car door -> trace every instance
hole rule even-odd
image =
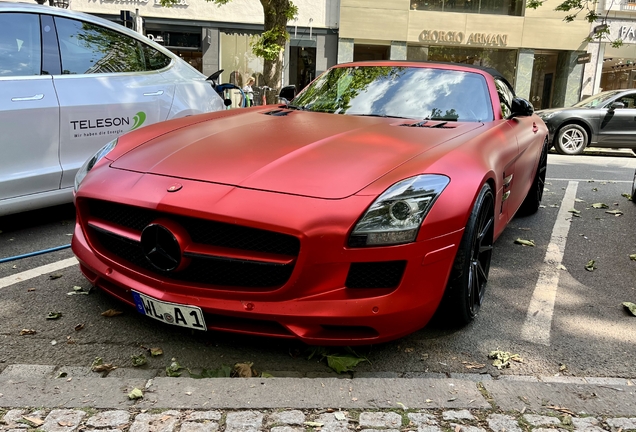
[[[630,93],[624,94],[611,102],[608,105],[604,110],[605,114],[601,116],[601,121],[599,131],[599,141],[604,146],[616,145],[618,147],[625,147],[636,148],[636,91]],[[615,102],[621,102],[625,106],[622,108],[610,108],[610,105]]]
[[[39,14],[4,12],[0,15],[0,122],[2,129],[0,136],[0,200],[4,200],[37,193],[59,189],[61,176],[61,168],[58,157],[59,135],[59,106],[51,75],[42,74],[43,59],[41,34],[51,30],[41,29]]]
[[[144,125],[167,119],[174,95],[174,84],[170,82],[158,71],[170,64],[171,58],[151,48],[129,34],[89,22],[61,17],[54,17],[61,55],[61,73],[52,78],[60,103],[60,131],[61,137],[60,160],[63,171],[61,187],[72,187],[76,171],[87,159],[106,143],[124,133]]]

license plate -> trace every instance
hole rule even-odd
[[[140,313],[168,324],[199,330],[207,330],[201,309],[196,307],[161,301],[132,290],[133,298],[137,309]]]

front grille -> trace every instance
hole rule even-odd
[[[98,220],[102,223],[99,228],[88,226],[86,231],[90,241],[96,249],[114,259],[141,268],[144,273],[157,275],[170,280],[220,287],[275,288],[284,285],[293,272],[295,260],[287,264],[259,261],[257,257],[249,260],[250,252],[267,253],[289,258],[297,258],[301,242],[294,236],[247,227],[165,213],[157,211],[101,201],[91,200],[82,207],[88,210],[87,220]],[[145,256],[140,242],[126,238],[117,234],[117,229],[126,228],[140,234],[146,226],[159,218],[175,221],[187,231],[193,243],[230,249],[246,259],[217,255],[185,255],[191,261],[182,271],[163,272],[154,267]],[[108,226],[112,226],[113,232],[108,231]]]
[[[398,286],[402,278],[406,265],[406,261],[388,261],[384,262],[374,262],[352,263],[344,286],[350,288],[394,288]]]

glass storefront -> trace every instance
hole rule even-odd
[[[500,49],[478,48],[447,46],[427,46],[407,45],[407,60],[420,61],[433,61],[463,63],[467,64],[493,68],[500,72],[510,83],[514,85],[515,70],[517,59],[517,50],[511,49]]]
[[[604,58],[603,67],[600,86],[603,91],[608,90],[614,90],[636,88],[636,59],[616,58]]]
[[[542,51],[535,51],[530,90],[530,101],[533,105],[535,109],[545,109],[553,107],[552,101],[554,90],[557,66],[558,62],[558,52]]]
[[[220,82],[234,84],[242,88],[246,85],[247,80],[250,76],[254,77],[256,81],[255,86],[264,86],[262,77],[263,65],[263,59],[256,56],[252,51],[252,45],[258,36],[254,34],[233,32],[233,33],[220,32],[220,69],[225,70],[222,74]]]
[[[411,10],[443,11],[448,12],[488,14],[502,15],[523,16],[524,1],[520,0],[411,0]]]

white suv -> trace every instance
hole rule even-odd
[[[16,3],[0,2],[0,215],[71,202],[75,174],[82,164],[101,147],[118,135],[145,125],[168,119],[225,109],[223,101],[203,75],[170,51],[140,35],[117,24],[91,15],[45,6]]]

